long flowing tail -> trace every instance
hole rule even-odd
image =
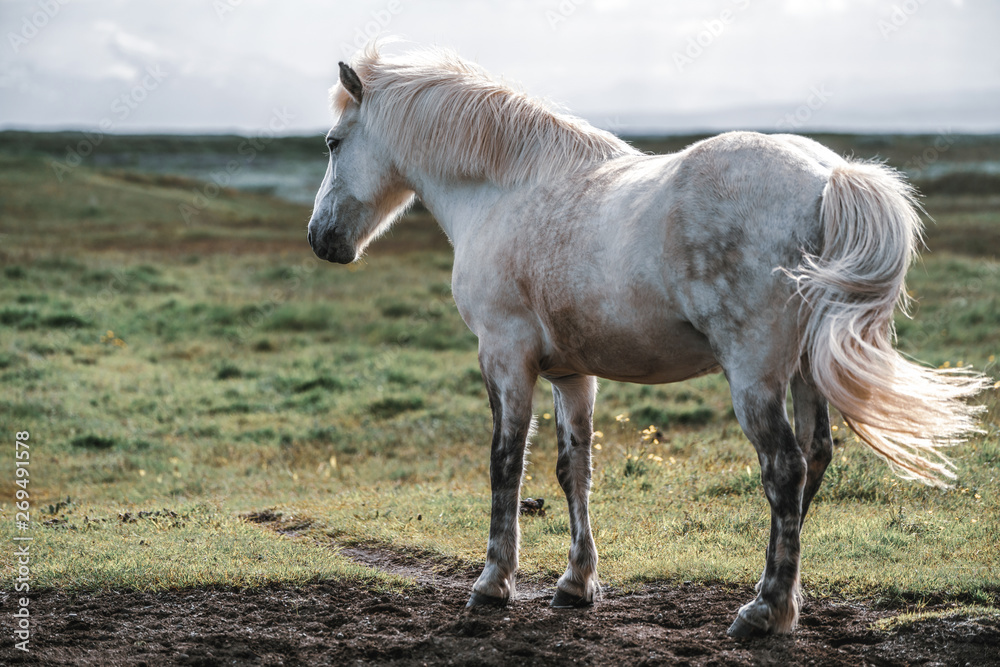
[[[987,386],[986,377],[964,369],[934,369],[911,363],[894,349],[893,311],[898,303],[904,310],[908,304],[904,283],[905,272],[914,258],[923,230],[912,188],[892,169],[877,163],[848,162],[835,167],[823,192],[821,211],[824,239],[821,255],[808,255],[796,270],[787,272],[797,281],[806,306],[802,346],[818,388],[841,413],[856,435],[903,477],[938,486],[946,486],[945,477],[954,478],[953,466],[939,448],[961,442],[965,434],[977,431],[976,416],[982,408],[964,402]]]

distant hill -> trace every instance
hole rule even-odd
[[[321,136],[266,137],[262,136],[156,134],[152,135],[106,134],[82,132],[44,132],[0,131],[0,155],[46,157],[56,173],[75,164],[98,168],[183,176],[202,184],[215,182],[219,186],[253,193],[273,195],[301,204],[310,204],[326,168],[325,148]],[[883,161],[906,172],[925,193],[1000,193],[1000,135],[948,134],[850,134],[826,133],[808,135],[840,154]],[[712,134],[625,136],[636,148],[653,153],[672,153]]]

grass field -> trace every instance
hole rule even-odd
[[[7,444],[0,457],[8,472],[14,468],[14,432],[31,431],[30,502],[35,554],[32,587],[76,590],[244,585],[350,577],[390,589],[409,583],[360,567],[328,547],[331,536],[340,544],[373,543],[476,563],[483,559],[489,516],[488,459],[490,415],[476,360],[476,342],[454,310],[450,294],[451,255],[447,242],[426,213],[411,214],[359,264],[339,268],[316,260],[304,240],[308,208],[259,194],[216,188],[180,177],[112,167],[79,166],[58,180],[44,151],[9,143],[0,155],[0,426]],[[649,581],[754,582],[762,565],[768,521],[756,457],[733,416],[725,380],[714,376],[682,384],[652,387],[602,382],[596,416],[594,523],[604,583],[627,589]],[[835,458],[803,532],[803,583],[812,594],[1000,606],[1000,392],[985,393],[985,433],[953,451],[958,477],[954,489],[937,490],[897,480],[837,422]],[[995,189],[960,180],[937,188],[924,204],[937,223],[928,232],[929,251],[911,272],[909,287],[917,302],[914,319],[897,319],[901,350],[933,365],[967,365],[1000,376],[1000,197]],[[523,519],[522,570],[527,577],[556,578],[564,569],[570,528],[555,476],[555,430],[547,385],[536,390],[538,423],[523,495],[546,498],[547,516]],[[297,520],[301,537],[294,539],[261,529],[240,516],[269,509]],[[0,540],[13,538],[15,477],[4,473],[0,487]],[[4,582],[15,577],[11,559],[2,559]]]

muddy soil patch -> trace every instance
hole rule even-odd
[[[0,650],[0,663],[54,665],[221,665],[225,664],[274,665],[612,665],[1000,665],[1000,623],[996,620],[927,620],[890,634],[872,630],[870,623],[890,613],[847,601],[819,600],[809,603],[795,635],[734,642],[724,633],[737,607],[751,597],[752,589],[699,586],[653,586],[632,594],[609,593],[596,607],[581,611],[550,610],[545,598],[522,599],[505,609],[465,612],[467,590],[454,585],[433,589],[423,584],[409,594],[387,594],[340,582],[321,582],[297,587],[270,587],[252,590],[187,590],[156,593],[110,592],[73,595],[56,591],[33,594],[31,605],[34,626],[30,654],[13,650],[8,639]],[[2,593],[3,609],[12,610],[12,595]]]
[[[1000,666],[1000,618],[937,618],[913,623],[891,632],[872,629],[875,621],[907,610],[880,609],[854,601],[830,599],[808,600],[794,635],[735,641],[724,634],[738,607],[753,597],[752,587],[654,585],[632,593],[609,590],[594,608],[579,610],[552,610],[547,604],[554,590],[538,582],[521,582],[518,598],[507,608],[469,611],[463,608],[479,568],[419,552],[402,553],[372,545],[343,545],[332,542],[330,546],[358,563],[415,579],[418,585],[407,593],[384,593],[357,583],[327,581],[298,586],[272,586],[250,590],[202,589],[146,593],[130,591],[77,594],[49,590],[33,594],[30,605],[33,625],[30,654],[12,649],[9,639],[0,646],[0,664],[21,665],[450,665],[915,665]],[[268,510],[243,518],[292,536],[309,524]],[[13,609],[13,594],[0,591],[1,609]]]

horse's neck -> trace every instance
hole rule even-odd
[[[465,181],[441,179],[423,175],[418,175],[410,179],[414,189],[421,200],[436,219],[454,246],[458,247],[466,236],[475,232],[475,230],[496,206],[502,205],[502,200],[512,194],[489,182]]]

